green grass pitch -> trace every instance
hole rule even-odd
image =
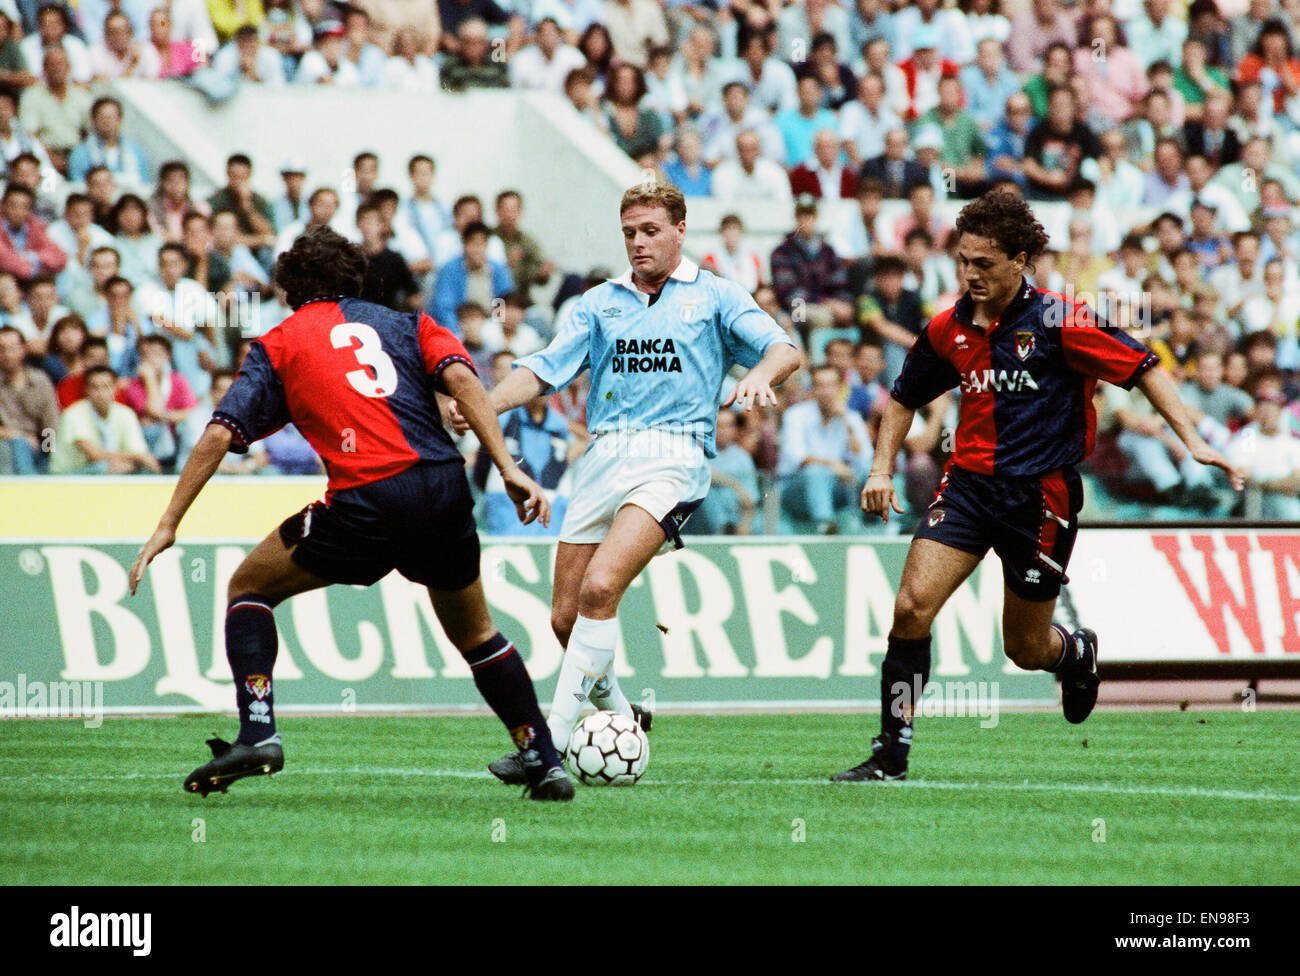
[[[921,719],[908,783],[832,786],[825,777],[861,758],[875,719],[840,715],[661,716],[655,728],[647,776],[633,788],[581,788],[572,805],[533,804],[488,776],[483,767],[509,745],[503,729],[490,717],[281,717],[287,761],[281,776],[245,780],[205,799],[181,792],[182,777],[205,759],[208,732],[232,733],[230,718],[108,719],[94,731],[75,721],[10,721],[0,730],[0,874],[9,884],[792,883],[1296,884],[1300,871],[1290,853],[1300,846],[1300,787],[1293,775],[1300,711],[1098,712],[1084,726],[1068,726],[1057,713],[1004,714],[996,728],[981,730],[978,719]]]

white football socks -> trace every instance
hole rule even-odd
[[[574,625],[562,664],[548,720],[551,735],[557,749],[562,752],[566,748],[574,726],[596,683],[611,670],[618,634],[617,619],[593,620],[579,615]]]
[[[598,709],[615,711],[629,718],[634,718],[634,714],[628,700],[620,688],[612,663],[605,675],[593,686],[589,697]]]

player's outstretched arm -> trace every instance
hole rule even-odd
[[[1240,492],[1245,486],[1245,474],[1232,465],[1223,454],[1211,447],[1199,434],[1178,394],[1173,382],[1163,368],[1156,366],[1145,371],[1138,381],[1138,386],[1151,404],[1165,420],[1199,463],[1220,468],[1227,474],[1234,489]]]
[[[232,432],[221,424],[209,424],[193,449],[181,473],[172,497],[153,534],[140,551],[130,571],[129,578],[130,593],[134,595],[150,562],[174,543],[176,530],[184,516],[201,491],[219,467],[231,444]]]
[[[783,341],[771,343],[762,359],[741,379],[721,406],[725,408],[735,403],[748,411],[754,406],[761,406],[765,404],[777,405],[777,398],[773,388],[779,385],[799,368],[801,362],[799,353],[792,344]]]
[[[515,367],[509,375],[490,392],[486,394],[486,399],[495,414],[499,415],[524,404],[545,392],[547,388],[538,376],[526,367]],[[454,431],[459,435],[464,434],[471,427],[457,397],[449,404],[449,413]]]
[[[888,522],[890,509],[901,515],[904,511],[894,488],[892,480],[894,462],[912,425],[915,412],[890,396],[886,404],[878,435],[872,466],[861,493],[860,506],[867,515],[879,515],[884,523]]]
[[[507,449],[498,419],[498,413],[478,378],[470,368],[456,361],[443,370],[441,379],[446,392],[454,398],[457,408],[468,428],[473,431],[501,474],[507,493],[514,503],[521,522],[526,525],[536,520],[548,527],[550,520],[550,503],[541,487],[521,470]]]

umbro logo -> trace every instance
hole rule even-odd
[[[619,317],[621,314],[621,308],[611,306],[602,310],[601,314],[609,318]]]
[[[960,345],[960,344],[964,344],[967,340],[966,334],[957,334],[955,338],[955,342]]]
[[[1030,583],[1038,583],[1041,579],[1041,571],[1035,568],[1030,568],[1026,570],[1026,581]]]
[[[575,699],[579,702],[585,702],[587,699],[587,695],[580,693],[575,693],[574,695]]]

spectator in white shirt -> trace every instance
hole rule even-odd
[[[532,22],[537,25],[544,19],[553,19],[565,35],[566,44],[576,45],[578,37],[593,23],[605,23],[604,0],[536,0],[532,9]]]
[[[280,230],[275,247],[277,254],[289,250],[295,240],[308,230],[314,227],[332,225],[339,212],[339,198],[336,191],[327,187],[321,187],[314,190],[307,200],[308,214],[306,219],[292,222]]]
[[[221,47],[211,59],[210,69],[232,83],[256,83],[274,85],[283,85],[285,81],[282,56],[273,48],[263,43],[256,27],[246,24],[237,30],[232,40]]]
[[[570,71],[584,67],[587,59],[576,48],[565,42],[559,23],[553,16],[546,16],[537,23],[534,43],[524,47],[514,54],[508,65],[511,86],[518,89],[551,91],[559,94],[563,93],[565,79]]]
[[[1246,471],[1247,489],[1260,491],[1261,518],[1292,521],[1300,519],[1300,443],[1283,417],[1286,401],[1279,376],[1275,373],[1265,373],[1255,381],[1255,421],[1238,432],[1229,443],[1225,452],[1230,462]]]
[[[777,474],[782,478],[781,505],[792,516],[812,522],[820,535],[838,531],[838,515],[853,510],[860,486],[873,456],[872,446],[862,416],[848,409],[842,396],[844,381],[839,368],[823,363],[812,370],[812,398],[787,408],[782,421]]]
[[[394,91],[418,93],[431,93],[438,90],[440,73],[438,66],[433,59],[420,49],[420,32],[414,27],[399,27],[393,34],[392,53],[387,62],[387,86]]]
[[[160,58],[157,51],[152,45],[136,42],[130,19],[125,13],[119,11],[108,14],[105,20],[102,41],[91,47],[88,54],[93,78],[100,81],[126,77],[157,78],[160,72]]]
[[[744,81],[732,80],[723,87],[721,108],[702,115],[699,127],[704,144],[704,159],[708,165],[715,166],[725,159],[735,160],[736,156],[736,138],[742,131],[752,131],[758,134],[764,157],[778,163],[784,163],[784,139],[767,111],[751,103],[748,85]]]
[[[720,245],[703,256],[701,266],[723,277],[734,281],[752,295],[765,281],[763,258],[744,241],[744,223],[738,214],[729,213],[722,218],[719,229]]]
[[[940,0],[916,0],[895,13],[893,21],[895,43],[894,56],[896,61],[901,63],[913,55],[912,38],[923,25],[933,27],[940,43],[939,56],[960,66],[975,60],[976,48],[964,13],[957,8],[940,9]]]
[[[750,130],[736,136],[737,159],[724,161],[718,165],[713,174],[713,195],[722,200],[746,200],[763,199],[788,203],[792,198],[789,181],[785,170],[778,164],[761,156],[761,145],[758,135]]]
[[[30,70],[39,78],[44,78],[44,64],[43,51],[52,46],[60,46],[67,53],[70,72],[69,79],[79,84],[88,84],[92,78],[92,71],[88,48],[84,41],[72,34],[74,26],[68,9],[57,3],[43,3],[37,12],[37,31],[24,38],[19,45],[26,59]]]
[[[450,209],[433,191],[436,166],[434,159],[426,154],[415,154],[408,163],[408,173],[412,186],[412,192],[402,204],[401,208],[407,222],[420,236],[430,256],[434,255],[438,238],[442,232],[450,228],[452,224]]]
[[[332,84],[341,87],[358,87],[361,83],[361,76],[355,64],[343,56],[345,29],[339,21],[325,21],[316,26],[314,47],[303,56],[293,81],[302,84]]]
[[[66,198],[63,218],[50,224],[46,229],[47,236],[70,258],[67,268],[87,267],[91,253],[99,247],[115,247],[114,237],[103,228],[93,222],[93,205],[89,198],[82,193],[72,193]]]
[[[886,132],[903,127],[902,119],[885,104],[885,86],[882,78],[875,74],[867,74],[858,83],[857,98],[839,109],[839,128],[843,141],[843,148],[852,166],[858,170],[866,160],[883,155]]]

